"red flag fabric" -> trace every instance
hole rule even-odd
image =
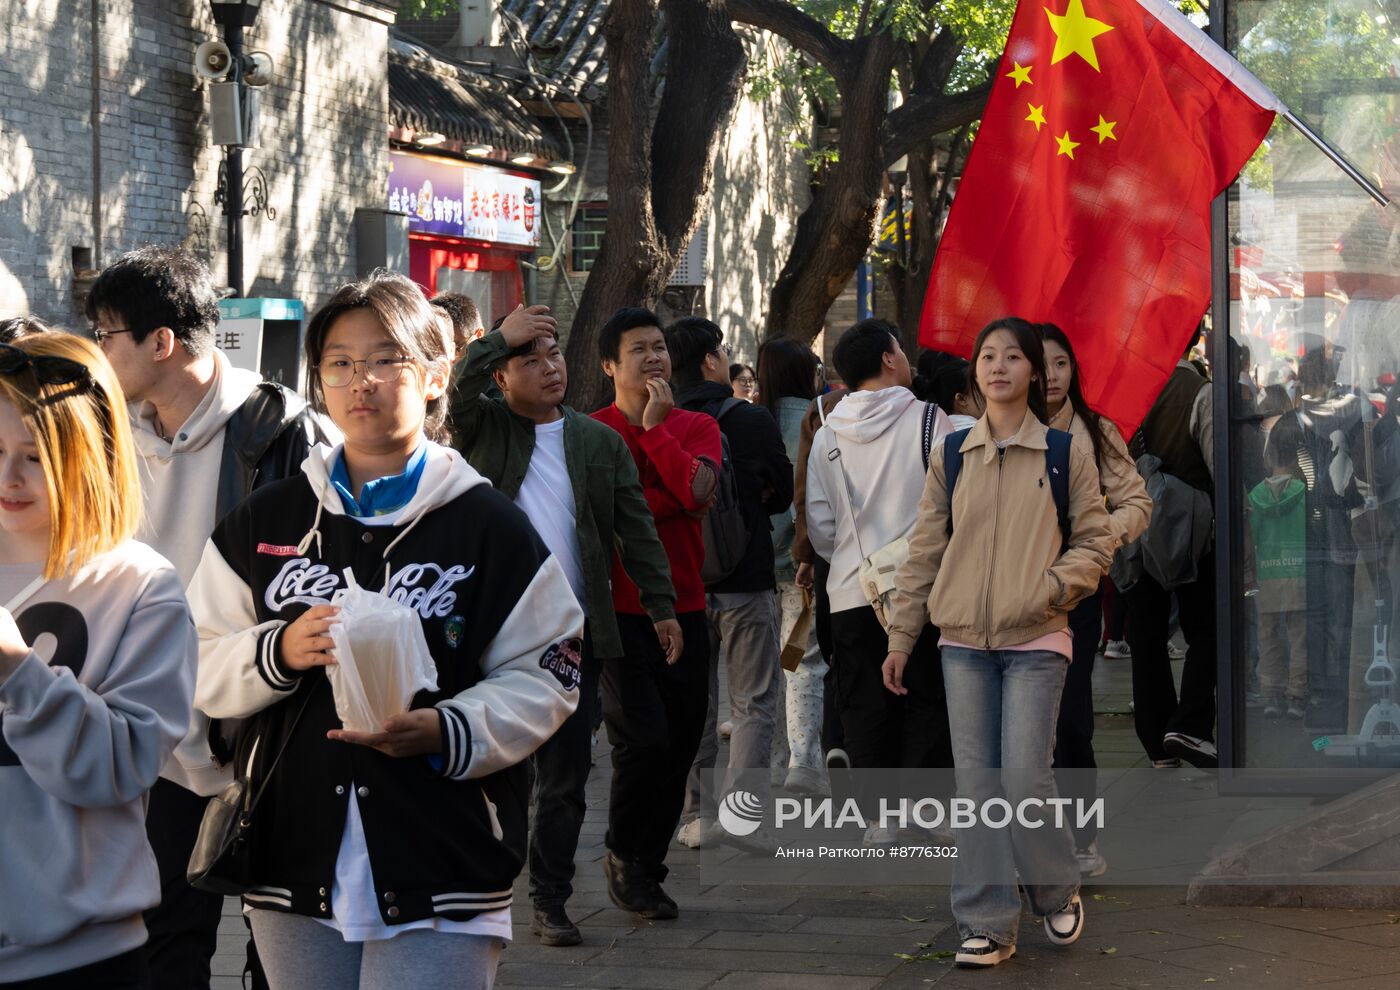
[[[1164,0],[1021,0],[980,128],[962,177],[937,254],[920,323],[921,345],[969,356],[978,330],[997,317],[1014,316],[1060,325],[1074,343],[1086,400],[1130,435],[1145,416],[1207,307],[1211,291],[1210,201],[1232,181],[1265,136],[1280,105],[1272,93]]]

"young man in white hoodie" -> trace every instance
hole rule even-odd
[[[831,563],[827,586],[830,602],[837,703],[845,733],[845,748],[855,769],[953,766],[936,630],[927,625],[912,651],[908,670],[917,672],[906,696],[899,697],[884,689],[881,672],[885,633],[857,578],[863,558],[912,531],[924,485],[928,452],[952,429],[945,412],[914,397],[909,361],[900,347],[898,329],[883,320],[868,319],[844,332],[834,351],[835,368],[852,390],[828,415],[814,437],[808,463],[805,498],[808,535],[816,552]],[[871,821],[866,840],[879,845],[893,843],[895,829]]]
[[[148,247],[125,254],[98,277],[85,306],[99,344],[116,372],[130,410],[145,512],[137,537],[173,562],[183,588],[189,585],[214,526],[257,486],[299,473],[309,448],[334,431],[289,389],[233,366],[214,345],[219,313],[210,271],[194,256],[174,247]],[[185,881],[185,870],[207,800],[232,778],[229,743],[204,715],[194,711],[188,734],[167,762],[150,796],[146,828],[160,868],[162,903],[146,914],[153,990],[207,988],[223,897],[194,889]],[[255,962],[255,985],[262,985]]]

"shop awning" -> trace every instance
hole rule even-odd
[[[509,91],[507,82],[429,53],[426,49],[398,36],[390,42],[388,72],[391,127],[408,129],[422,133],[435,132],[466,144],[482,144],[512,152],[529,153],[549,159],[565,157],[564,144],[546,131]]]

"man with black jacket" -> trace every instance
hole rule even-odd
[[[703,778],[714,765],[717,753],[718,661],[722,645],[725,656],[731,705],[730,770],[768,768],[775,725],[781,717],[780,619],[776,594],[775,561],[769,517],[791,507],[794,475],[778,425],[765,407],[734,399],[729,376],[730,357],[719,326],[701,317],[688,317],[671,324],[664,332],[672,360],[672,381],[679,408],[714,415],[729,446],[738,486],[739,503],[750,537],[747,551],[730,574],[706,587],[711,653],[709,714],[690,778],[680,841],[693,847],[703,843],[714,815],[713,798]]]
[[[220,313],[209,269],[191,255],[174,247],[150,247],[126,253],[97,278],[85,307],[98,342],[117,374],[130,409],[134,442],[140,456],[145,515],[138,537],[168,558],[188,587],[214,527],[257,486],[298,473],[310,447],[335,432],[291,390],[233,366],[213,344]],[[208,987],[223,898],[188,886],[185,871],[207,800],[231,779],[230,750],[218,726],[196,711],[188,734],[164,768],[148,799],[147,831],[161,872],[162,903],[145,915],[149,936],[146,948],[154,990]],[[262,985],[250,940],[249,957],[257,985]]]

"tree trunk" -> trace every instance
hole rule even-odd
[[[844,289],[870,246],[879,203],[884,160],[879,134],[887,113],[888,91],[896,43],[887,32],[861,38],[856,51],[858,61],[842,94],[842,114],[837,161],[826,171],[821,185],[799,218],[789,256],[772,289],[766,325],[766,337],[789,336],[808,343],[820,332],[831,305]]]
[[[657,23],[656,0],[612,0],[604,29],[609,67],[608,102],[610,119],[607,229],[573,320],[566,356],[570,378],[569,403],[588,412],[612,400],[611,382],[602,372],[597,346],[599,328],[616,310],[625,306],[655,306],[710,201],[714,159],[722,130],[727,126],[736,104],[747,57],[719,0],[664,0],[667,47],[665,86],[653,128],[650,69]]]

